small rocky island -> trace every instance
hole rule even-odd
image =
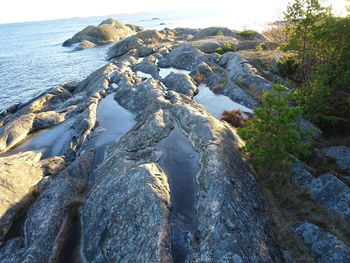
[[[236,133],[236,129],[220,118],[223,111],[237,109],[249,116],[260,103],[263,90],[271,90],[271,81],[283,81],[276,68],[275,44],[258,32],[247,34],[221,27],[198,29],[183,28],[156,30],[148,30],[109,19],[96,26],[89,26],[65,42],[65,47],[77,42],[83,48],[114,42],[107,54],[109,62],[82,81],[69,83],[49,90],[25,103],[12,106],[0,114],[0,245],[0,262],[31,262],[36,263],[59,262],[188,262],[236,262],[299,262],[291,248],[281,245],[270,210],[250,168],[245,162],[239,149],[244,143]],[[295,168],[295,181],[321,207],[344,219],[344,224],[348,224],[350,216],[350,188],[331,173],[315,178],[301,162]],[[298,238],[310,262],[350,262],[350,248],[344,239],[315,223],[301,219],[292,223],[291,234]],[[321,156],[334,159],[341,169],[349,173],[350,148],[323,148]],[[220,55],[214,51],[230,42],[231,51]],[[310,127],[312,123],[302,120],[302,125]],[[257,52],[258,45],[264,48]]]

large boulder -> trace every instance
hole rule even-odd
[[[258,72],[256,68],[245,59],[241,56],[235,53],[231,52],[226,52],[222,57],[219,64],[224,67],[228,72],[227,74],[229,79],[234,83],[243,89],[256,99],[261,100],[264,91],[271,91],[272,89],[271,82],[262,77]]]
[[[238,34],[237,33],[236,31],[229,29],[225,27],[211,27],[203,29],[202,29],[196,34],[194,36],[193,40],[197,40],[205,38],[211,36],[223,36],[232,37],[239,40],[244,40],[244,38]]]
[[[100,25],[96,26],[88,26],[81,31],[77,33],[71,38],[67,40],[63,43],[63,46],[70,46],[75,43],[80,43],[84,41],[88,41],[93,44],[98,45],[109,43],[120,39],[130,35],[134,33],[134,32],[131,28],[116,20],[109,18],[111,19],[104,20]],[[81,48],[85,47],[82,44]]]
[[[145,44],[144,43],[141,39],[133,37],[129,37],[120,41],[114,45],[108,50],[107,54],[107,58],[110,59],[117,57],[119,57],[125,54],[131,50],[133,49],[137,49]]]
[[[165,77],[162,81],[168,89],[170,89],[183,94],[190,97],[191,99],[195,94],[199,93],[196,86],[192,79],[188,74],[180,73],[173,73],[172,71],[172,73]]]
[[[141,39],[144,43],[149,44],[154,44],[159,43],[165,40],[166,40],[166,35],[162,33],[157,30],[147,30],[139,32],[133,37]]]
[[[232,51],[236,51],[239,44],[239,42],[236,38],[227,36],[210,36],[197,40],[189,42],[192,46],[200,50],[205,53],[211,53],[215,52],[216,49],[221,47],[225,44],[228,43],[231,45]]]
[[[143,61],[136,65],[132,68],[134,72],[140,71],[144,73],[149,74],[155,79],[159,79],[159,71],[157,66],[151,61],[150,57],[148,58],[143,60]]]
[[[204,54],[200,51],[196,49],[189,44],[183,44],[175,48],[168,54],[166,56],[172,66],[176,68],[188,70],[193,70],[199,63],[208,61],[208,58],[204,56]]]

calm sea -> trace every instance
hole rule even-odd
[[[179,11],[175,12],[162,12],[116,15],[101,17],[75,18],[49,21],[19,23],[9,24],[0,24],[0,111],[15,103],[24,102],[37,95],[46,89],[74,80],[80,81],[92,72],[106,63],[105,56],[108,46],[99,47],[73,52],[71,48],[62,47],[63,42],[88,25],[97,25],[106,18],[112,17],[120,21],[144,26],[149,29],[161,29],[165,27],[173,28],[178,27],[190,27],[195,28],[211,26],[227,26],[236,29],[242,29],[245,25],[214,12]],[[254,25],[257,30],[260,25]]]

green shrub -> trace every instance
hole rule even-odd
[[[255,34],[255,31],[253,30],[242,30],[244,31],[240,31],[236,32],[237,34],[241,36],[245,39],[249,39],[251,37]]]
[[[257,51],[263,51],[266,47],[264,43],[259,43],[256,48]]]
[[[347,102],[350,98],[350,27],[350,16],[344,17],[336,17],[331,14],[331,8],[326,8],[321,5],[319,0],[295,0],[288,7],[285,13],[285,31],[288,37],[288,41],[284,46],[284,50],[291,51],[295,54],[295,60],[299,62],[296,69],[297,73],[293,79],[303,83],[296,92],[296,101],[303,108],[305,116],[310,120],[313,121],[323,129],[331,133],[336,134],[340,132],[346,134],[350,134],[350,108]],[[294,64],[289,65],[282,65],[282,74],[288,75],[294,71]]]
[[[286,92],[286,88],[281,84],[273,84],[273,88],[272,92],[265,92],[262,101],[262,106],[254,109],[255,113],[253,119],[246,121],[246,127],[239,129],[238,133],[247,144],[241,149],[251,157],[251,162],[254,167],[263,171],[274,171],[276,172],[288,170],[295,157],[308,154],[310,145],[305,138],[306,134],[304,134],[298,129],[296,124],[297,118],[301,115],[302,111],[300,107],[294,107],[289,105],[292,94]]]
[[[328,77],[324,74],[318,73],[312,75],[310,81],[303,84],[298,88],[294,90],[294,98],[296,103],[301,106],[304,113],[304,117],[311,121],[315,123],[319,123],[321,121],[326,121],[334,123],[340,119],[332,115],[332,102],[331,97],[332,89],[325,84]]]
[[[278,72],[282,77],[291,79],[295,80],[296,76],[295,76],[297,72],[300,62],[301,61],[294,57],[287,57],[289,58],[281,59],[277,62],[277,68]]]
[[[221,55],[227,52],[232,51],[232,47],[230,43],[224,43],[222,47],[215,49],[215,52],[221,54]]]

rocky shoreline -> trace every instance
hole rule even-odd
[[[220,120],[218,111],[239,108],[249,113],[258,105],[264,90],[271,90],[271,81],[279,78],[273,62],[262,72],[236,51],[255,49],[262,42],[267,50],[275,46],[267,38],[256,32],[244,37],[228,28],[143,30],[135,26],[126,26],[117,21],[107,20],[98,25],[118,32],[108,39],[94,34],[102,28],[88,28],[78,33],[64,45],[88,41],[96,45],[117,41],[108,51],[109,62],[79,83],[70,83],[54,88],[26,103],[9,108],[0,115],[0,198],[1,202],[0,235],[0,262],[221,262],[293,262],[290,253],[281,247],[274,231],[271,216],[254,176],[242,158],[239,148],[243,143],[230,125]],[[233,50],[222,55],[213,52],[224,43],[230,43]],[[341,256],[348,257],[350,248],[343,242]],[[295,227],[297,233],[301,233],[306,224]],[[199,96],[203,94],[206,87],[205,99],[200,101]]]

